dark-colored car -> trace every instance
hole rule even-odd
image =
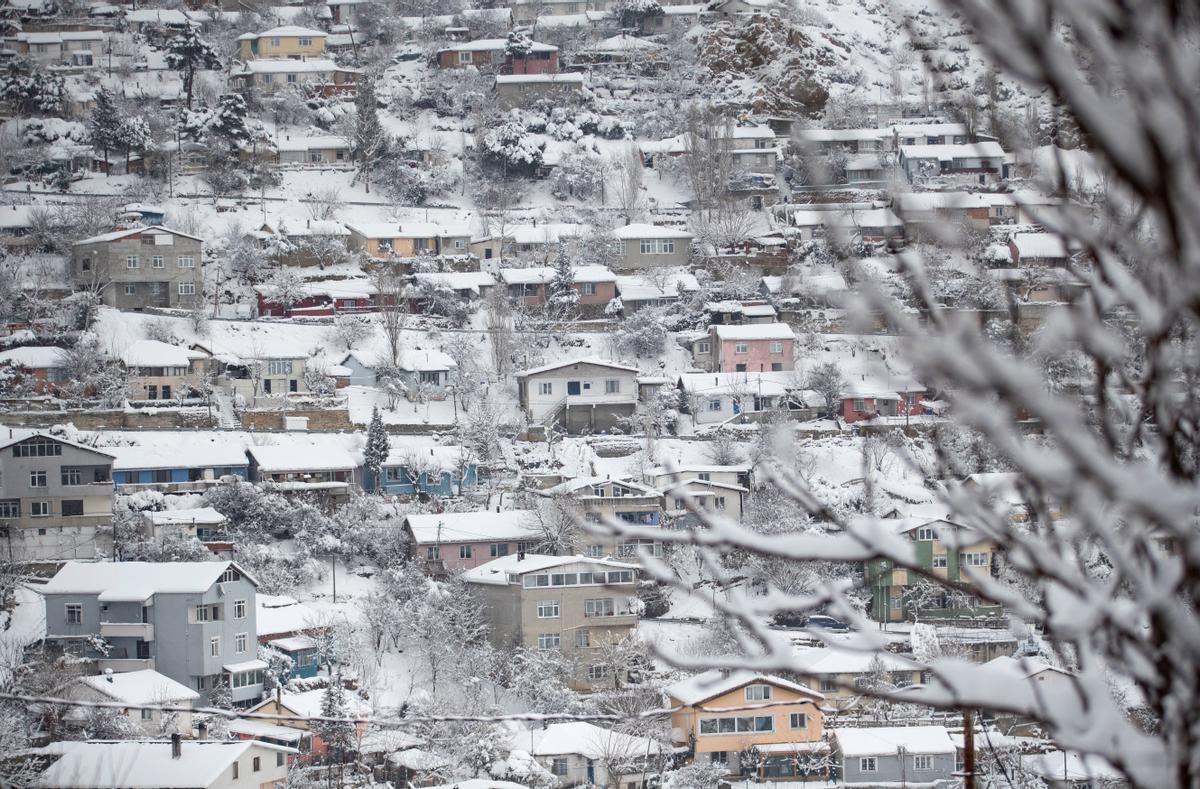
[[[849,632],[850,628],[848,624],[827,615],[814,615],[808,617],[803,626],[812,629],[819,629],[842,633]]]

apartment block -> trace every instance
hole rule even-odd
[[[149,307],[193,307],[202,300],[202,239],[166,227],[156,226],[120,230],[78,241],[73,245],[71,271],[75,284],[79,287],[97,293],[104,304],[123,310],[139,311]]]

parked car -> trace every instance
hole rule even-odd
[[[802,626],[811,629],[818,629],[841,633],[849,632],[850,628],[848,624],[830,616],[824,615],[812,615],[807,618]]]

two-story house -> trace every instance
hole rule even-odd
[[[596,477],[581,477],[572,479],[536,493],[544,498],[551,499],[565,497],[570,499],[576,511],[588,522],[601,523],[611,519],[643,527],[658,527],[662,525],[663,493],[647,485],[628,479],[616,479]],[[606,538],[588,534],[586,550],[589,556],[598,557],[605,556],[636,557],[639,551],[644,550],[655,556],[661,556],[662,542],[652,538]]]
[[[732,775],[742,775],[741,753],[755,748],[764,759],[757,773],[745,777],[755,779],[814,777],[824,774],[822,769],[804,770],[805,757],[817,757],[828,752],[824,737],[823,695],[807,687],[776,676],[741,670],[714,669],[669,685],[664,689],[671,712],[672,736],[677,746],[687,747],[697,762],[726,766]]]
[[[999,613],[997,606],[981,604],[970,591],[938,585],[902,568],[894,568],[889,560],[875,559],[866,564],[866,578],[872,593],[871,616],[882,623],[913,619],[942,618],[960,615],[979,616]],[[996,569],[995,560],[998,549],[993,541],[967,526],[944,519],[909,518],[883,521],[897,534],[913,542],[916,560],[935,577],[970,588],[972,573],[989,577]]]
[[[614,229],[613,233],[622,245],[621,270],[630,270],[686,266],[690,257],[693,234],[683,229],[643,223],[635,223]]]
[[[489,638],[498,648],[511,649],[515,644],[529,649],[559,650],[578,661],[579,673],[572,684],[579,689],[612,684],[612,668],[604,664],[596,651],[601,647],[628,637],[636,626],[640,605],[636,591],[637,565],[580,556],[552,556],[529,554],[509,554],[465,572],[463,577],[478,595],[489,624]]]
[[[695,507],[705,511],[722,515],[740,522],[746,498],[749,494],[750,476],[750,467],[743,465],[680,465],[669,468],[662,467],[651,469],[645,474],[646,482],[664,493],[664,515],[677,519],[675,523],[697,521],[689,507]]]
[[[898,165],[910,183],[925,183],[935,179],[949,178],[957,181],[982,185],[1008,178],[1007,155],[999,143],[991,141],[963,144],[936,144],[900,145],[898,151]]]
[[[468,253],[471,235],[469,227],[447,226],[426,222],[356,222],[344,224],[350,234],[346,244],[350,250],[360,252],[375,260],[390,260],[428,255],[462,255]]]
[[[940,726],[913,726],[872,728],[840,727],[834,730],[834,747],[842,784],[847,786],[928,785],[952,781],[956,773],[956,747],[945,728]]]
[[[597,317],[604,314],[605,308],[616,296],[616,276],[606,266],[591,265],[571,267],[574,281],[573,288],[578,295],[578,312],[581,317]],[[546,304],[549,295],[548,288],[556,273],[554,267],[531,267],[527,268],[508,268],[500,270],[499,277],[512,301],[527,307],[540,307]]]
[[[497,73],[519,75],[557,73],[559,66],[558,47],[533,41],[524,55],[513,55],[508,50],[508,39],[497,38],[464,42],[439,50],[436,54],[437,66],[442,69],[482,68],[489,67],[495,69]]]
[[[112,475],[113,455],[105,451],[42,433],[9,429],[8,436],[0,441],[0,525],[7,535],[3,549],[14,561],[51,561],[94,558],[98,552],[98,528],[111,523],[113,491]]]
[[[511,510],[497,512],[487,511],[410,514],[406,517],[404,527],[412,547],[413,558],[422,563],[426,572],[431,575],[440,576],[477,567],[496,558],[523,553],[532,554],[540,541],[537,512],[529,510]]]
[[[239,59],[245,61],[262,58],[277,58],[292,59],[313,58],[322,56],[325,52],[327,34],[323,31],[290,25],[273,28],[259,33],[246,33],[238,37]]]
[[[710,326],[708,345],[701,341],[694,345],[696,363],[714,372],[752,372],[756,373],[789,371],[794,370],[794,333],[787,324],[777,323],[761,324],[721,325]]]
[[[189,396],[199,388],[207,356],[201,352],[154,340],[141,340],[128,345],[119,355],[128,377],[127,389],[131,400],[168,400],[174,397]]]
[[[201,273],[203,242],[201,238],[162,226],[154,226],[115,231],[75,242],[72,248],[72,277],[79,288],[97,293],[104,304],[123,310],[139,311],[148,307],[193,307],[202,300],[203,279]]]
[[[243,93],[270,95],[289,89],[304,88],[327,96],[354,92],[361,74],[359,70],[339,66],[335,61],[324,57],[299,59],[285,58],[268,58],[247,60],[230,72],[229,82],[232,87]]]
[[[530,422],[549,426],[558,425],[572,433],[610,431],[632,416],[638,399],[637,368],[593,357],[554,363],[516,373],[519,403]]]
[[[214,687],[227,683],[235,704],[247,705],[262,695],[264,662],[256,658],[255,595],[258,582],[232,561],[155,563],[147,562],[101,563],[67,562],[41,590],[44,601],[47,639],[92,660],[98,670],[126,671],[152,669],[196,691],[205,705]],[[97,639],[102,640],[107,649],[97,650]]]
[[[17,53],[26,57],[41,67],[63,67],[86,68],[94,66],[106,49],[107,34],[100,30],[82,31],[18,32],[12,40]]]

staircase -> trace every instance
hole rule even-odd
[[[213,391],[212,399],[216,407],[217,427],[224,429],[237,429],[242,426],[234,408],[232,396],[222,390]]]

